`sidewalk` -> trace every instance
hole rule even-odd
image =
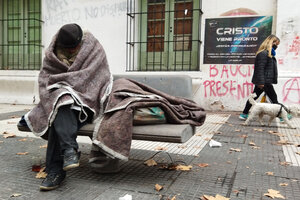
[[[32,165],[38,164],[45,165],[45,150],[44,145],[48,143],[32,134],[17,131],[16,124],[22,114],[33,106],[11,105],[0,104],[0,199],[31,199],[38,200],[48,199],[67,200],[71,199],[98,200],[116,200],[127,194],[132,195],[132,200],[170,200],[175,196],[175,200],[198,200],[204,195],[214,196],[218,194],[233,200],[239,199],[243,200],[260,199],[267,200],[272,198],[264,195],[271,189],[278,191],[285,199],[300,200],[300,146],[300,118],[293,118],[292,123],[298,129],[288,129],[285,124],[275,122],[269,127],[263,127],[254,122],[249,126],[242,126],[243,121],[238,120],[238,113],[214,112],[208,113],[206,123],[202,126],[197,128],[197,133],[186,144],[177,144],[142,141],[133,141],[129,162],[122,162],[120,173],[103,175],[92,172],[89,168],[87,161],[91,142],[88,137],[78,137],[82,154],[80,167],[69,172],[65,181],[57,190],[46,192],[39,191],[39,185],[43,179],[35,179],[36,173],[32,171]],[[171,163],[170,156],[173,161],[179,161],[193,167],[188,171],[167,170],[158,168],[161,163]],[[143,164],[146,160],[150,158],[159,150],[155,149],[164,149],[165,152],[161,152],[153,158],[159,165],[150,167]],[[222,143],[222,147],[211,148],[208,144],[211,139]],[[14,138],[4,138],[4,132],[16,134]],[[155,190],[155,184],[160,184],[164,188],[159,191]],[[27,155],[16,155],[27,151]],[[17,193],[17,197],[11,197]]]

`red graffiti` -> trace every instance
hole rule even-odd
[[[298,36],[295,37],[295,38],[289,46],[288,52],[290,53],[294,53],[295,56],[298,56],[300,51],[300,37]]]
[[[205,97],[210,96],[216,96],[220,97],[222,96],[229,95],[237,98],[238,99],[244,98],[250,95],[251,91],[253,91],[253,84],[246,81],[244,83],[240,84],[236,83],[236,81],[231,81],[233,80],[223,82],[219,81],[207,80],[203,82],[205,94]]]
[[[210,65],[209,70],[209,77],[215,79],[206,80],[203,82],[205,97],[212,96],[216,97],[220,97],[228,95],[234,97],[238,99],[244,98],[250,95],[253,90],[253,85],[248,79],[252,76],[252,72],[255,66],[251,65]],[[234,78],[239,81],[231,80]],[[238,77],[242,77],[242,80],[238,78]]]
[[[298,78],[294,78],[290,79],[284,84],[282,93],[283,95],[283,102],[286,102],[300,104],[300,86],[299,81],[300,83],[300,77],[296,77]]]
[[[240,65],[224,65],[223,64],[222,69],[218,69],[219,66],[215,65],[210,65],[210,70],[209,68],[210,74],[209,72],[210,77],[215,77],[219,75],[220,75],[220,78],[223,78],[224,74],[226,75],[226,78],[239,76],[239,75],[243,77],[252,76],[252,71],[254,67],[253,65],[246,66]],[[241,68],[246,68],[245,72],[242,71]]]

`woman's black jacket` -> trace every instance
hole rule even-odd
[[[266,50],[264,51],[263,51],[258,54],[257,55],[255,59],[254,71],[252,79],[252,83],[256,85],[275,84],[277,84],[278,74],[277,66],[277,62],[275,57],[270,58],[269,56],[268,58],[268,51]]]

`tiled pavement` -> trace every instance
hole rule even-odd
[[[47,192],[40,192],[38,187],[42,179],[35,179],[36,172],[31,172],[32,165],[45,163],[45,148],[39,148],[47,142],[30,134],[18,132],[15,128],[18,116],[25,112],[26,107],[10,105],[0,105],[0,199],[51,199],[80,199],[103,200],[118,199],[126,194],[131,194],[134,200],[170,199],[176,195],[176,200],[180,199],[185,200],[199,199],[203,195],[214,195],[219,194],[232,200],[239,199],[272,199],[264,195],[270,188],[278,191],[287,199],[300,200],[300,155],[296,154],[300,149],[300,122],[299,117],[291,120],[298,129],[288,129],[285,125],[274,122],[270,127],[261,127],[255,122],[248,126],[243,126],[236,113],[209,113],[205,124],[197,129],[197,135],[185,144],[154,143],[146,141],[133,141],[132,148],[129,162],[122,162],[121,173],[103,175],[92,172],[89,168],[87,162],[90,145],[89,139],[79,140],[82,153],[81,166],[68,173],[66,180],[58,190]],[[173,161],[182,161],[194,167],[189,171],[161,170],[158,166],[150,167],[146,166],[142,163],[155,154],[157,146],[166,147]],[[167,153],[161,152],[153,158],[159,163],[169,163],[170,159]],[[222,143],[222,148],[211,148],[207,143],[211,138]],[[2,135],[5,131],[15,133],[18,137],[5,139]],[[161,184],[164,188],[159,192],[154,189],[154,184]],[[205,162],[210,165],[202,168],[197,165]],[[28,152],[28,155],[15,155],[19,152]],[[230,151],[230,148],[240,149],[240,152]],[[17,197],[10,197],[14,194],[22,194]],[[277,141],[281,141],[285,145],[279,145]],[[288,186],[280,186],[284,182]]]

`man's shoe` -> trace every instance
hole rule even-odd
[[[106,157],[108,158],[98,158],[92,161],[91,160],[89,161],[92,171],[102,174],[114,173],[118,173],[120,170],[119,159],[114,159],[110,158]]]
[[[66,175],[66,172],[62,171],[63,172],[53,173],[49,173],[46,178],[45,178],[40,186],[40,190],[44,190],[46,191],[53,190],[59,187],[59,186],[64,179]]]
[[[243,120],[247,120],[248,116],[248,114],[245,114],[243,113],[239,115],[239,119]]]
[[[79,166],[80,152],[76,152],[76,150],[72,148],[70,149],[68,149],[64,151],[64,155],[63,170],[66,171],[70,169],[75,168]]]

